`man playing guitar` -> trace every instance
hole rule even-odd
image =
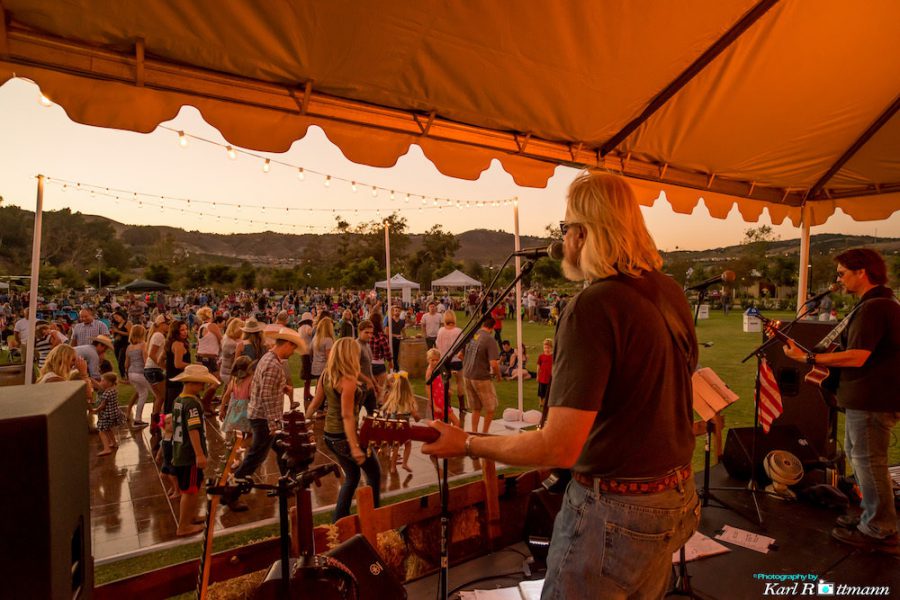
[[[838,327],[842,351],[826,353],[804,352],[790,340],[784,349],[785,355],[794,360],[812,365],[841,368],[837,395],[838,405],[846,410],[845,431],[845,451],[849,457],[862,494],[862,512],[860,516],[843,515],[837,519],[837,527],[832,530],[832,537],[849,545],[897,552],[900,548],[897,530],[897,518],[888,466],[887,454],[892,429],[900,419],[900,304],[887,284],[886,264],[876,251],[868,249],[851,249],[836,257],[838,280],[848,292],[861,298],[859,304]]]

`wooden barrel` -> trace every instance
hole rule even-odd
[[[400,341],[399,361],[400,369],[407,371],[411,378],[423,378],[426,370],[426,344],[424,338],[419,337],[415,338],[407,338]]]

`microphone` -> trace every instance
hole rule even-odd
[[[817,304],[826,296],[832,293],[840,290],[842,286],[838,283],[832,283],[826,290],[819,293],[811,297],[806,300],[805,304],[809,304],[813,303]]]
[[[563,257],[563,244],[560,242],[553,242],[547,246],[524,248],[513,253],[512,256],[516,256],[532,260],[535,260],[547,256],[560,261]]]
[[[686,288],[686,291],[696,291],[703,290],[712,285],[720,283],[729,283],[734,281],[736,277],[735,273],[730,270],[726,270],[721,275],[713,277],[693,286]]]

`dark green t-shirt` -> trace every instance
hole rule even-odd
[[[839,405],[845,408],[882,412],[900,411],[900,305],[887,287],[879,286],[866,293],[861,299],[861,303],[841,337],[843,350],[857,349],[872,352],[861,367],[845,367],[840,369],[840,381],[837,393]]]
[[[559,318],[554,348],[550,407],[565,407],[598,412],[574,470],[589,475],[614,478],[649,478],[663,475],[671,469],[690,463],[694,447],[691,375],[696,365],[697,345],[690,309],[681,288],[667,276],[658,272],[650,272],[637,279],[620,276],[595,281],[568,303]],[[677,346],[658,305],[669,314],[680,342]]]
[[[492,331],[488,331],[481,327],[475,334],[465,349],[463,375],[466,379],[481,380],[489,380],[492,374],[490,362],[499,360],[500,354],[499,348]]]
[[[189,466],[195,464],[196,458],[189,434],[191,430],[199,431],[201,447],[205,456],[208,452],[207,449],[202,404],[196,396],[188,395],[179,395],[174,402],[173,411],[173,454],[172,465],[177,466]]]

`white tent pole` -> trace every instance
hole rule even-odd
[[[393,344],[392,339],[391,301],[391,261],[390,252],[389,229],[389,223],[386,219],[384,223],[385,249],[386,257],[386,285],[387,295],[386,312],[385,316],[388,324],[388,340],[392,347]],[[399,365],[399,357],[393,357],[394,362]]]
[[[516,285],[516,351],[519,354],[519,365],[517,380],[518,408],[520,412],[524,410],[523,405],[523,378],[521,350],[522,346],[522,288],[521,281],[518,281]],[[514,211],[514,225],[515,249],[517,252],[521,250],[521,243],[519,229],[519,214],[518,199],[514,198],[513,205]],[[521,258],[516,255],[515,260],[516,275],[518,276],[521,270]]]
[[[806,301],[807,297],[809,269],[810,229],[811,211],[809,205],[804,205],[801,209],[801,228],[799,270],[797,304],[797,313],[801,311]]]
[[[33,235],[33,240],[29,295],[28,332],[28,339],[26,345],[26,358],[24,368],[24,385],[31,385],[33,372],[36,331],[36,317],[41,248],[43,199],[44,187],[44,175],[38,175],[38,180]]]

